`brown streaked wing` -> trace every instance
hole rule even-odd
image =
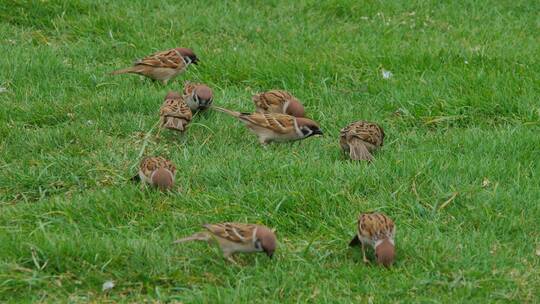
[[[348,128],[347,133],[348,137],[355,137],[376,146],[381,146],[383,139],[382,130],[377,124],[364,121],[359,121],[354,123]]]
[[[192,113],[190,109],[187,105],[182,99],[178,98],[179,99],[167,99],[162,106],[160,110],[160,116],[166,116],[182,118],[189,120],[192,118]]]
[[[177,69],[182,68],[185,64],[183,59],[179,53],[175,49],[171,49],[166,51],[158,52],[144,58],[136,62],[136,65],[145,65],[155,67]]]
[[[199,83],[186,82],[184,85],[183,95],[191,95],[198,84]]]
[[[216,236],[230,241],[239,243],[248,242],[252,240],[253,235],[253,231],[256,227],[256,225],[249,224],[229,223],[222,223],[218,224],[207,224],[202,226]]]
[[[380,213],[369,213],[367,214],[361,214],[359,218],[359,231],[361,235],[375,240],[381,239],[386,237],[390,237],[392,233],[394,228],[394,224],[392,220],[384,214]]]
[[[141,161],[139,169],[143,172],[144,175],[149,177],[152,173],[153,171],[158,169],[161,168],[165,168],[172,172],[174,176],[176,169],[176,168],[174,164],[170,161],[162,157],[146,157]]]
[[[240,118],[249,122],[256,126],[260,127],[265,128],[274,132],[284,134],[289,133],[294,131],[294,117],[284,114],[271,114],[254,113],[247,115],[241,115]]]

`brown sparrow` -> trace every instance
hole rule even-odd
[[[208,109],[211,105],[213,101],[213,91],[207,86],[203,84],[191,83],[187,82],[184,86],[184,90],[183,92],[185,101],[192,111],[200,110],[204,110]]]
[[[281,142],[299,140],[315,135],[322,135],[323,133],[318,124],[312,120],[306,118],[296,117],[285,114],[267,113],[243,113],[213,106],[212,108],[235,117],[242,122],[254,133],[259,137],[259,142],[264,145],[272,141]]]
[[[297,117],[304,117],[305,111],[303,106],[298,99],[289,93],[285,91],[279,90],[273,90],[255,95],[251,98],[255,104],[257,112],[264,113],[275,113],[286,114],[291,115]]]
[[[144,184],[149,184],[157,187],[162,190],[167,190],[171,189],[174,183],[176,170],[175,165],[171,161],[166,159],[162,157],[147,157],[142,159],[139,165],[139,170],[138,175],[134,176],[131,180],[140,180]]]
[[[158,52],[138,60],[131,67],[111,72],[112,75],[131,73],[142,75],[150,78],[154,80],[158,80],[165,84],[171,79],[183,72],[191,64],[197,64],[199,60],[192,50],[188,48],[177,48],[159,52]]]
[[[170,91],[167,95],[164,102],[161,107],[160,111],[160,115],[161,127],[182,132],[185,131],[185,127],[189,124],[192,118],[192,113],[190,109],[184,101],[182,97],[179,93]]]
[[[375,251],[375,255],[378,263],[387,267],[391,266],[394,261],[395,255],[395,244],[394,240],[395,230],[395,226],[392,220],[384,214],[380,213],[365,213],[359,215],[358,222],[358,230],[357,234],[350,243],[349,246],[354,246],[360,244],[363,256],[363,261],[367,263],[369,262],[365,254],[365,245],[369,245],[373,247]]]
[[[349,154],[350,158],[354,160],[366,160],[370,161],[373,159],[372,152],[382,146],[385,134],[382,128],[377,124],[364,121],[357,121],[340,130],[340,144],[343,151]]]
[[[250,253],[259,252],[265,252],[271,259],[277,246],[276,236],[272,230],[265,226],[253,224],[229,223],[221,223],[219,224],[207,224],[203,226],[207,231],[196,233],[191,236],[177,240],[173,243],[181,243],[191,241],[196,241],[217,242],[221,249],[225,258],[234,263],[231,255],[238,252]]]

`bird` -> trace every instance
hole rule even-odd
[[[171,91],[166,96],[163,104],[160,109],[160,116],[161,126],[164,128],[178,131],[183,132],[192,119],[192,114],[191,110],[188,106],[184,101],[183,97],[177,92]]]
[[[236,223],[226,222],[227,223],[209,224],[203,225],[206,231],[196,233],[190,236],[174,241],[175,244],[191,241],[196,241],[217,242],[222,251],[224,257],[231,262],[237,264],[232,258],[232,255],[238,252],[248,253],[263,252],[270,258],[272,258],[277,245],[277,240],[274,231],[264,225]]]
[[[183,94],[186,102],[192,111],[200,110],[204,110],[208,109],[211,105],[213,101],[213,91],[205,84],[186,82],[184,86]]]
[[[297,117],[304,117],[305,113],[304,107],[298,99],[288,92],[281,90],[271,90],[271,91],[260,93],[253,96],[252,99],[256,107],[256,111],[262,113],[278,113],[291,115]]]
[[[151,78],[151,79],[161,81],[165,86],[169,80],[175,77],[179,74],[185,71],[190,64],[198,64],[199,60],[195,53],[190,48],[176,48],[158,52],[138,60],[130,67],[111,72],[112,75],[131,73],[137,74]]]
[[[371,153],[382,146],[385,135],[383,129],[378,124],[365,121],[358,121],[350,124],[340,131],[340,145],[343,151],[348,154],[352,160],[365,160],[370,161],[374,158]]]
[[[363,256],[363,260],[366,264],[370,261],[366,258],[364,246],[369,245],[374,248],[377,263],[388,267],[393,264],[395,257],[395,243],[394,239],[395,233],[395,226],[393,221],[386,215],[382,213],[361,213],[358,218],[358,230],[357,234],[350,243],[349,246],[354,246],[360,244]]]
[[[245,124],[251,131],[257,135],[261,144],[265,145],[271,142],[284,142],[304,139],[314,135],[322,135],[323,133],[318,124],[311,119],[291,116],[286,114],[268,113],[243,113],[214,106],[212,108],[230,115],[236,118]]]
[[[173,187],[175,179],[176,170],[176,166],[170,161],[160,156],[155,157],[146,157],[141,160],[139,164],[139,169],[138,174],[133,177],[132,180],[137,181],[141,181],[142,185],[149,184],[155,186],[161,190],[169,190]]]

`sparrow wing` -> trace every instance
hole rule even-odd
[[[194,90],[195,90],[196,86],[201,85],[198,83],[187,82],[184,84],[183,95],[192,95]]]
[[[164,168],[169,170],[174,175],[176,171],[176,167],[175,166],[171,161],[166,159],[162,157],[147,157],[143,159],[142,159],[139,166],[139,170],[147,177],[150,178],[152,172],[160,168]]]
[[[158,52],[148,56],[136,61],[134,65],[144,65],[153,67],[158,68],[163,68],[180,69],[185,67],[185,62],[180,52],[175,49],[170,49],[170,50]]]
[[[365,121],[358,121],[342,129],[340,133],[341,137],[345,137],[349,140],[356,138],[371,144],[378,147],[383,145],[384,136],[384,132],[382,128],[377,124]]]
[[[386,238],[393,238],[395,229],[393,221],[389,217],[384,214],[380,213],[364,213],[359,216],[358,225],[359,234],[364,237],[368,238],[374,241]]]
[[[274,112],[278,111],[282,111],[284,104],[289,100],[293,98],[292,95],[285,91],[277,90],[272,90],[267,92],[261,93],[253,96],[253,100],[256,106],[264,110],[265,111]]]
[[[190,109],[187,105],[182,98],[171,98],[165,100],[160,109],[160,116],[165,117],[175,117],[184,119],[188,121],[192,120],[192,113]]]
[[[274,132],[284,134],[295,132],[295,122],[294,117],[284,114],[273,114],[254,113],[250,114],[240,114],[239,119],[247,123],[251,127],[257,127],[267,129]]]
[[[256,229],[256,225],[249,224],[229,223],[222,223],[218,224],[207,224],[202,226],[215,236],[232,242],[241,243],[249,243],[253,241],[254,231]]]

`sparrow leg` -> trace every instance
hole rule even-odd
[[[361,244],[361,248],[363,256],[363,262],[365,263],[369,263],[369,260],[366,258],[365,251],[364,243],[362,241]]]

